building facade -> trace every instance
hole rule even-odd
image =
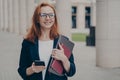
[[[72,3],[72,32],[87,33],[89,33],[89,28],[92,26],[94,26],[95,28],[96,24],[96,0],[73,0],[71,1]]]
[[[64,26],[69,26],[70,30],[68,31],[75,33],[73,32],[85,33],[89,33],[89,27],[92,26],[96,26],[96,1],[94,0],[74,0],[68,1],[66,0],[66,2],[70,4],[69,6],[70,7],[66,6],[65,1],[63,1],[60,3],[59,1],[55,0],[0,0],[0,30],[2,31],[6,31],[15,33],[20,34],[25,34],[25,33],[27,29],[31,24],[29,23],[31,23],[31,19],[34,9],[36,5],[42,2],[46,2],[44,1],[51,3],[56,6],[58,13],[59,11],[58,15],[59,17],[60,10],[61,10],[63,14],[68,10],[69,7],[70,8],[69,11],[71,13],[67,14],[71,16],[67,17],[66,17],[69,22],[67,25]],[[63,22],[60,22],[60,26],[64,21],[62,19]],[[65,3],[64,10],[62,6],[64,5]],[[61,15],[63,16],[65,15]],[[69,24],[71,25],[68,25]]]

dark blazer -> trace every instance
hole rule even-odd
[[[20,59],[19,63],[18,72],[23,79],[24,80],[43,80],[42,77],[42,72],[38,73],[35,73],[29,76],[26,75],[26,69],[31,66],[32,62],[35,60],[40,60],[39,55],[38,46],[39,48],[38,44],[38,40],[36,37],[35,42],[36,43],[33,43],[25,39],[23,40],[22,45]],[[64,69],[64,76],[60,76],[53,74],[48,71],[48,67],[50,63],[51,59],[50,57],[49,63],[47,67],[45,78],[45,80],[67,80],[67,76],[73,76],[75,74],[76,70],[76,68],[74,62],[74,58],[72,54],[69,60],[70,62],[70,71],[67,73]],[[54,38],[54,43],[53,47],[54,49],[58,40],[58,38],[56,38],[55,40]]]

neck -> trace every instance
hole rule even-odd
[[[42,34],[39,39],[42,40],[50,40],[50,37],[49,36],[50,30],[42,30]]]

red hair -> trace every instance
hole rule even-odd
[[[51,38],[49,39],[53,39],[59,36],[58,29],[58,24],[56,14],[55,8],[51,5],[47,3],[41,3],[41,4],[37,6],[34,12],[32,19],[32,23],[31,27],[28,32],[26,38],[28,40],[32,42],[34,42],[35,38],[39,38],[37,37],[41,36],[41,27],[39,21],[39,16],[41,9],[41,7],[48,6],[52,8],[54,12],[55,16],[55,22],[51,28],[49,37]]]

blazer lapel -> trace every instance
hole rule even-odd
[[[35,39],[35,43],[33,43],[33,44],[30,48],[31,57],[33,61],[36,60],[40,60],[39,57],[38,44],[38,39]]]

